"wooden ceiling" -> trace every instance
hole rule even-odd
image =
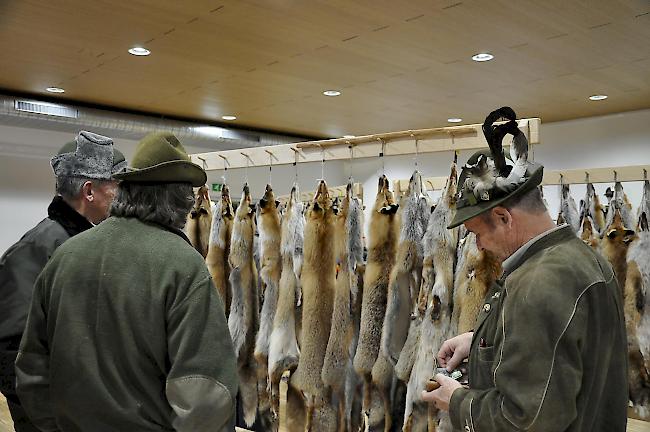
[[[46,96],[45,87],[60,86],[67,91],[59,99],[215,122],[228,113],[239,117],[231,124],[320,137],[366,134],[446,125],[449,117],[463,117],[463,123],[481,122],[489,110],[508,103],[523,117],[539,116],[545,122],[646,108],[650,107],[650,2],[643,0],[532,0],[528,1],[408,0],[254,0],[140,0],[118,1],[96,0],[0,1],[0,89]],[[139,44],[153,51],[149,57],[133,57],[126,50]],[[491,62],[475,63],[470,57],[477,52],[491,52],[495,57]],[[328,98],[321,93],[329,89],[341,90],[342,96]],[[597,102],[587,100],[592,94],[607,94],[608,100]]]

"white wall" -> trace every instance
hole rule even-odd
[[[562,122],[542,124],[540,135],[542,143],[534,148],[535,159],[550,170],[650,164],[650,109],[634,112]],[[46,208],[52,196],[54,181],[47,158],[34,158],[2,156],[0,160],[0,254],[23,234],[46,215]],[[364,200],[368,214],[375,197],[378,177],[382,172],[382,161],[378,158],[357,159],[351,163],[339,161],[326,163],[324,176],[330,185],[345,185],[349,174],[364,185]],[[53,153],[64,143],[73,138],[70,134],[5,126],[0,125],[0,147],[5,149],[36,142],[49,144]],[[424,176],[446,176],[453,155],[449,153],[421,154],[418,159],[418,167]],[[390,180],[409,178],[414,168],[414,156],[391,156],[384,159],[385,171]],[[294,179],[294,168],[290,166],[273,167],[272,177],[274,189],[278,195],[288,194]],[[321,163],[299,164],[299,183],[302,191],[314,190],[321,173]],[[247,175],[254,199],[260,197],[270,176],[267,168],[249,168]],[[238,197],[245,178],[245,169],[228,170],[227,177],[233,197]],[[545,195],[554,216],[558,213],[558,187],[545,187]],[[636,207],[641,197],[641,184],[625,183],[625,190]],[[134,141],[116,139],[116,145],[129,159],[136,145]],[[578,200],[584,195],[584,185],[572,186],[572,195]],[[224,172],[217,171],[209,173],[209,182],[219,183]],[[459,163],[463,163],[472,152],[464,152],[459,155]],[[595,185],[601,195],[608,184]],[[189,152],[200,151],[188,147]],[[437,198],[438,192],[431,195]]]

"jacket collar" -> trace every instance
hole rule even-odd
[[[48,207],[48,217],[61,225],[71,237],[93,227],[93,226],[87,219],[72,208],[61,196],[56,195]]]
[[[519,267],[528,259],[537,253],[542,250],[576,237],[572,229],[569,225],[566,224],[550,230],[532,239],[521,247],[503,263],[503,274],[500,280],[505,280],[509,275]]]

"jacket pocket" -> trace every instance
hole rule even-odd
[[[485,363],[494,362],[495,356],[495,347],[493,346],[489,346],[485,347],[479,347],[478,350],[478,357],[479,361]]]

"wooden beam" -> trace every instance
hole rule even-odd
[[[299,163],[350,159],[350,145],[354,150],[354,158],[362,158],[377,157],[383,151],[385,156],[416,154],[415,139],[418,138],[418,153],[444,152],[458,150],[473,150],[488,147],[482,132],[482,124],[404,131],[363,136],[347,139],[326,140],[224,151],[193,154],[191,158],[193,162],[206,167],[206,170],[220,170],[245,167],[268,166],[272,158],[274,166]],[[519,126],[528,138],[531,144],[539,144],[539,118],[518,120]]]
[[[623,182],[643,181],[650,173],[650,165],[637,165],[635,166],[621,166],[601,168],[574,169],[562,170],[553,170],[545,171],[542,183],[542,185],[558,185],[562,183],[569,184],[584,184],[588,182],[595,183],[613,183],[617,180]],[[443,176],[439,177],[429,177],[423,178],[423,182],[427,190],[441,190],[445,185],[448,176]],[[408,187],[409,179],[402,179],[393,181],[394,190],[399,194],[407,191]]]
[[[347,185],[343,185],[339,186],[328,186],[329,193],[331,198],[340,197],[344,197],[347,189]],[[363,187],[361,183],[353,183],[353,196],[358,198],[363,201]],[[306,192],[300,192],[299,200],[303,202],[311,201],[315,195],[316,191],[310,191]],[[276,198],[283,203],[288,201],[290,195],[281,195]]]

